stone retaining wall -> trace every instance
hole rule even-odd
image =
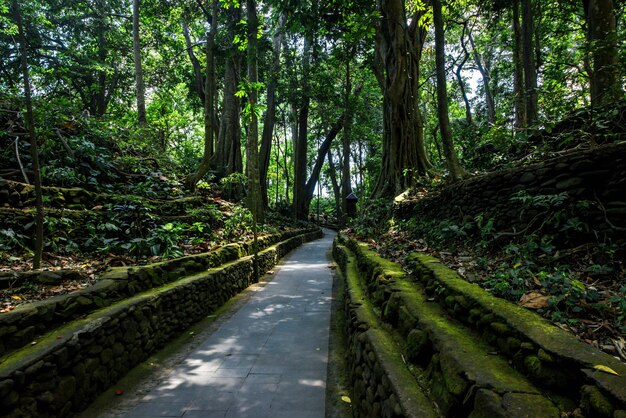
[[[207,199],[199,196],[192,196],[175,199],[152,199],[136,196],[97,193],[78,187],[71,188],[42,186],[42,194],[48,198],[46,203],[47,209],[55,208],[75,210],[82,210],[109,203],[122,204],[141,201],[143,203],[158,207],[159,216],[185,213],[191,207],[197,207],[207,203]],[[35,207],[35,196],[34,185],[4,179],[0,176],[0,208],[20,208]]]
[[[535,314],[508,302],[494,297],[477,286],[466,282],[432,258],[424,255],[413,255],[408,263],[411,274],[408,278],[397,264],[384,260],[363,244],[339,235],[335,243],[334,256],[347,281],[346,301],[353,377],[362,384],[355,385],[353,396],[357,401],[359,416],[369,416],[378,399],[378,382],[390,381],[389,374],[396,373],[378,359],[382,356],[402,356],[402,363],[388,357],[387,363],[403,366],[417,377],[411,382],[405,378],[405,384],[421,388],[436,405],[441,415],[459,417],[555,417],[562,413],[571,414],[578,408],[588,417],[622,418],[626,416],[626,366],[610,356],[579,341],[572,335],[556,327]],[[388,336],[387,351],[374,349],[370,329]],[[409,416],[411,409],[399,402],[403,414],[386,416]],[[598,370],[597,366],[606,366],[619,375]],[[368,394],[367,387],[377,388]],[[368,312],[363,313],[364,307],[371,306]]]
[[[0,315],[0,357],[30,343],[43,332],[48,332],[55,327],[123,299],[158,286],[175,281],[183,277],[221,265],[252,253],[252,240],[238,244],[230,244],[211,252],[189,256],[143,266],[113,268],[104,273],[94,285],[68,294],[56,296],[42,301],[21,305],[14,310]],[[308,231],[306,230],[294,230],[258,238],[259,250],[279,242]]]
[[[93,399],[122,377],[131,369],[194,323],[202,319],[253,282],[253,260],[251,255],[218,267],[189,276],[143,293],[90,314],[53,331],[33,345],[24,348],[4,358],[0,366],[0,414],[7,417],[36,416],[70,416],[86,408]],[[293,237],[259,253],[259,271],[267,271],[285,254],[305,242],[322,237],[322,232],[318,230]]]
[[[578,400],[590,416],[611,417],[614,410],[620,416],[626,417],[626,365],[611,356],[577,340],[575,336],[553,325],[538,315],[519,306],[493,296],[476,285],[468,283],[433,257],[422,254],[411,254],[406,261],[412,277],[421,284],[427,295],[438,302],[448,314],[478,333],[481,338],[509,359],[515,368],[527,376],[538,386],[553,393]],[[595,369],[599,364],[608,367],[617,372],[618,376]]]
[[[339,267],[339,271],[346,283],[344,298],[344,306],[346,318],[346,331],[348,338],[347,354],[350,371],[353,410],[357,417],[434,417],[438,416],[431,402],[424,394],[403,362],[400,350],[391,338],[382,330],[371,306],[361,288],[355,259],[353,254],[336,240],[333,246],[333,255]]]
[[[580,151],[571,151],[566,154],[549,160],[482,175],[448,185],[434,196],[401,202],[395,205],[394,216],[403,219],[418,218],[422,221],[447,219],[460,224],[473,220],[480,214],[485,221],[493,217],[496,231],[522,231],[534,218],[537,226],[542,223],[535,218],[541,215],[542,208],[521,209],[522,203],[511,199],[517,193],[523,191],[532,196],[546,195],[551,196],[566,192],[570,203],[585,200],[592,202],[591,206],[577,214],[592,230],[583,233],[620,237],[616,228],[626,228],[626,142]],[[594,241],[599,238],[592,236]],[[564,237],[563,231],[559,234]]]

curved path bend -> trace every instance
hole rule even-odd
[[[332,272],[329,268],[329,251],[334,234],[325,229],[325,238],[302,245],[284,258],[276,268],[274,278],[256,291],[247,302],[175,368],[168,378],[154,388],[124,417],[201,417],[205,418],[222,417],[296,417],[303,418],[324,417],[329,334],[332,294]]]

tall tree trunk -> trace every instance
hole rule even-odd
[[[194,71],[194,78],[196,91],[202,103],[205,103],[204,84],[204,79],[202,76],[202,71],[201,66],[198,59],[193,51],[193,45],[190,36],[188,26],[184,18],[181,21],[182,30],[185,41],[186,49],[188,55],[193,67]]]
[[[350,61],[352,54],[346,46],[346,63],[345,82],[344,105],[344,117],[343,124],[342,147],[343,158],[342,171],[342,195],[343,199],[342,206],[342,210],[344,217],[343,221],[346,221],[345,217],[347,213],[347,204],[346,197],[352,193],[351,180],[350,157],[350,151],[351,139],[350,135],[352,122],[352,111],[350,101],[352,87],[351,86]]]
[[[214,104],[216,84],[215,75],[214,55],[215,45],[215,35],[217,31],[217,0],[213,0],[211,4],[211,30],[207,32],[206,55],[205,80],[204,95],[205,100],[204,105],[204,144],[203,157],[195,173],[190,174],[186,180],[188,187],[193,190],[198,182],[209,172],[214,152],[214,139],[215,129],[214,125],[215,117],[215,108]]]
[[[293,173],[293,181],[289,190],[294,192],[292,195],[292,209],[293,220],[297,219],[297,206],[295,190],[296,166],[296,150],[298,139],[298,108],[296,103],[292,101],[291,105],[290,120],[289,119],[291,141],[290,141],[292,149],[290,155],[291,161],[288,160],[287,155],[287,146],[286,144],[285,161],[285,166],[291,165],[291,170]]]
[[[491,75],[489,66],[484,62],[482,56],[476,48],[472,33],[468,30],[468,38],[471,44],[474,61],[483,81],[483,88],[485,95],[485,100],[487,112],[487,120],[490,125],[494,125],[496,121],[495,102],[491,90]]]
[[[285,203],[290,204],[290,197],[289,193],[291,189],[290,178],[290,172],[287,155],[287,149],[289,144],[287,130],[288,124],[285,110],[282,112],[283,137],[285,141],[284,148],[282,153],[283,159],[282,158],[283,164],[282,164],[284,179],[285,177]],[[277,147],[281,143],[277,140]]]
[[[423,140],[423,129],[418,107],[419,64],[426,31],[418,24],[423,12],[413,16],[408,26],[404,0],[378,0],[378,6],[381,13],[381,18],[378,23],[376,39],[376,61],[384,71],[383,91],[383,158],[381,171],[373,195],[377,197],[393,196],[413,185],[415,178],[429,174],[431,167],[426,156]],[[382,79],[383,75],[379,74],[377,78]]]
[[[331,181],[335,203],[335,215],[339,218],[341,213],[342,207],[342,201],[339,183],[338,183],[335,165],[334,164],[332,152],[330,147],[327,152],[327,158],[329,170],[328,170]]]
[[[438,117],[444,152],[449,172],[452,180],[457,181],[463,178],[466,174],[459,162],[455,152],[452,137],[452,133],[450,128],[448,111],[445,60],[445,46],[444,29],[441,0],[433,0],[433,10],[435,34],[436,69],[437,81]]]
[[[98,47],[98,54],[99,64],[102,68],[106,66],[107,51],[105,33],[106,29],[105,25],[106,17],[106,12],[104,6],[107,3],[103,0],[95,0],[95,6],[97,15],[96,20],[97,21],[96,28]],[[106,74],[106,70],[101,69],[97,71],[98,86],[94,108],[91,111],[92,114],[99,116],[103,116],[106,112],[107,79]]]
[[[305,218],[309,211],[311,201],[313,197],[315,188],[319,180],[319,177],[324,161],[333,141],[341,130],[346,128],[346,116],[347,112],[345,109],[344,112],[331,126],[320,146],[318,152],[311,174],[303,189],[304,191],[303,211]],[[358,84],[355,88],[353,93],[354,97],[358,96],[362,89],[362,84]],[[342,174],[342,183],[343,181],[343,176],[346,174]]]
[[[308,120],[310,100],[310,87],[308,78],[310,70],[311,58],[312,41],[309,37],[305,38],[302,62],[302,80],[301,105],[298,110],[297,127],[297,136],[294,153],[295,157],[294,162],[294,201],[295,217],[298,219],[306,219],[307,213],[305,187],[307,170],[308,134]]]
[[[257,44],[258,24],[255,0],[246,0],[248,26],[247,43],[248,79],[249,123],[247,134],[247,168],[249,192],[247,202],[248,207],[251,211],[253,216],[253,229],[254,273],[255,281],[258,282],[260,277],[258,254],[258,223],[263,221],[263,206],[261,199],[259,177],[258,132],[258,119],[256,109],[258,98],[258,92],[257,88],[258,78],[258,57]]]
[[[141,57],[140,26],[140,0],[133,0],[133,53],[135,70],[136,92],[136,98],[138,114],[138,126],[144,126],[147,124],[145,98],[145,88],[143,79],[143,75]]]
[[[465,35],[468,29],[467,26],[468,22],[464,20],[463,24],[463,28],[461,38],[461,45],[463,49],[464,53],[463,57],[456,70],[455,75],[460,88],[465,107],[466,121],[467,125],[470,126],[473,124],[472,113],[470,104],[466,89],[466,86],[461,74],[465,64],[469,59],[470,55],[467,49],[465,41]]]
[[[248,66],[248,82],[249,86],[248,97],[250,113],[248,116],[250,120],[247,135],[247,169],[249,190],[248,201],[248,206],[253,214],[255,225],[255,242],[256,240],[256,222],[263,222],[264,217],[260,191],[259,174],[258,133],[258,119],[256,111],[258,104],[258,90],[256,86],[258,82],[258,59],[257,42],[258,25],[256,9],[256,4],[254,0],[247,0],[248,36],[247,54]]]
[[[591,100],[592,106],[596,107],[611,103],[623,97],[623,92],[621,86],[620,67],[617,43],[616,20],[613,0],[588,0],[588,8],[587,23],[589,48],[592,52],[593,67],[590,80]]]
[[[534,17],[532,0],[521,0],[522,12],[522,52],[524,72],[525,98],[525,105],[527,126],[533,125],[537,120],[538,110],[537,74],[535,61],[534,28]]]
[[[282,15],[279,21],[279,28],[273,39],[273,60],[267,88],[267,107],[265,115],[261,141],[260,156],[260,182],[262,201],[265,208],[269,208],[267,179],[270,159],[272,138],[273,134],[276,117],[276,107],[277,103],[276,96],[276,92],[280,67],[280,57],[283,35],[282,29],[285,20]]]
[[[28,67],[27,46],[20,8],[17,0],[12,0],[12,7],[18,29],[20,56],[21,54],[21,68],[23,76],[23,80],[25,97],[25,102],[27,110],[26,115],[26,122],[30,139],[30,149],[33,167],[35,190],[36,218],[35,249],[34,247],[33,269],[39,269],[41,266],[41,262],[43,250],[43,229],[44,215],[40,164],[39,166],[38,147],[35,126]]]
[[[227,176],[234,173],[243,173],[243,167],[241,151],[241,132],[239,115],[241,108],[240,99],[235,95],[240,81],[241,61],[241,53],[233,42],[236,32],[236,26],[241,19],[241,8],[232,6],[226,10],[229,43],[230,47],[226,54],[224,69],[224,85],[222,113],[215,155],[215,167],[220,176]]]
[[[515,127],[518,129],[525,129],[527,126],[527,122],[525,102],[525,91],[524,72],[522,46],[522,34],[520,24],[520,17],[519,12],[520,4],[520,0],[514,0],[513,5],[513,26],[514,38],[513,49],[514,71],[514,91]]]

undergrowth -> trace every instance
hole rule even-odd
[[[431,252],[467,280],[478,284],[493,294],[531,309],[558,324],[571,330],[589,342],[608,347],[610,339],[622,337],[626,334],[626,302],[625,267],[622,261],[626,255],[626,242],[599,238],[589,243],[589,236],[602,237],[585,219],[594,202],[573,199],[565,193],[532,196],[522,192],[512,197],[513,203],[517,208],[516,216],[525,225],[523,229],[503,229],[497,218],[482,214],[457,221],[416,218],[397,220],[390,216],[390,207],[380,204],[365,212],[350,227],[354,235],[375,245],[383,255],[401,262],[409,251]]]

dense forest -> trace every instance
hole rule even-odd
[[[624,335],[626,317],[623,226],[610,219],[624,214],[624,182],[609,200],[582,198],[566,194],[515,194],[514,201],[524,214],[533,213],[526,226],[509,231],[484,214],[420,222],[414,214],[392,217],[394,200],[415,202],[482,175],[581,151],[618,144],[625,139],[626,7],[612,0],[557,1],[405,0],[351,1],[123,0],[2,0],[0,7],[0,234],[0,258],[4,271],[31,269],[54,266],[88,268],[138,263],[203,251],[226,242],[286,227],[290,223],[313,220],[349,228],[350,232],[377,245],[382,253],[399,260],[407,247],[436,253],[498,295],[515,301],[530,294],[527,306],[576,331],[584,339],[617,354],[626,345],[610,342]],[[606,221],[602,228],[579,214],[598,204]],[[5,296],[5,310],[25,298],[25,288]],[[349,219],[346,197],[353,193],[359,198],[357,214]]]

